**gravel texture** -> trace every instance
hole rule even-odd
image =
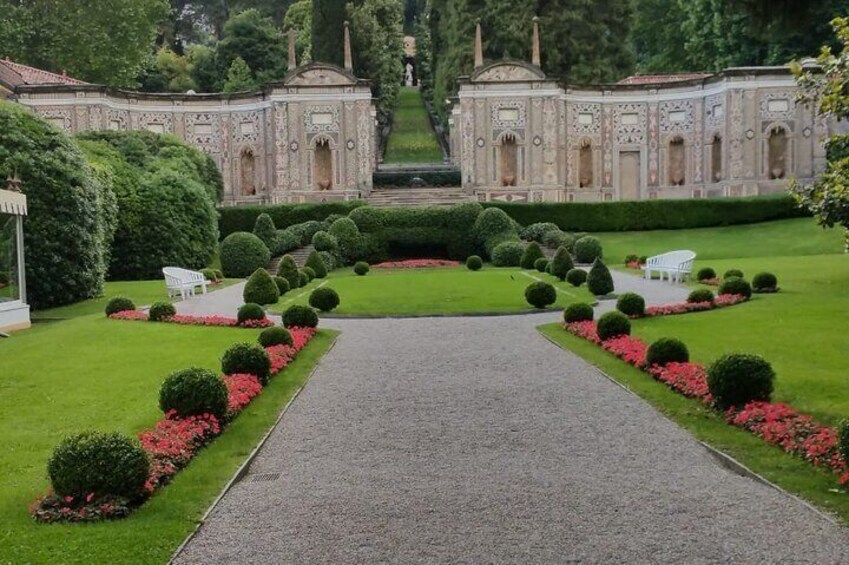
[[[222,500],[197,535],[177,558],[176,563],[807,563],[828,564],[849,563],[848,532],[777,490],[724,469],[688,434],[578,358],[548,342],[533,329],[545,316],[490,318],[442,318],[407,320],[335,320],[324,323],[344,332],[253,463],[248,474]],[[278,479],[259,483],[252,479],[267,473],[281,473]]]

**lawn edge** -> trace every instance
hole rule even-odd
[[[284,416],[302,392],[311,381],[314,374],[322,363],[324,359],[334,348],[341,333],[336,330],[324,330],[333,333],[331,341],[327,348],[319,358],[308,374],[303,384],[297,389],[278,415],[275,421],[262,437],[251,452],[237,469],[233,475],[207,509],[192,530],[175,550],[167,561],[168,565],[173,563],[198,533],[212,513],[231,489],[247,475],[249,468],[271,436],[281,423]]]
[[[681,425],[668,415],[657,409],[654,405],[631,388],[614,377],[577,352],[559,343],[543,331],[545,324],[535,328],[542,337],[560,349],[572,353],[590,366],[594,371],[648,406],[659,415],[683,431],[706,450],[717,462],[721,466],[736,474],[750,479],[772,488],[803,506],[808,510],[827,520],[833,524],[842,527],[847,525],[837,516],[820,508],[813,503],[787,490],[758,473],[729,454],[696,437],[685,427]]]

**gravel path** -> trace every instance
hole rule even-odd
[[[249,474],[225,496],[176,563],[806,563],[828,564],[849,563],[848,533],[781,492],[723,469],[691,436],[638,399],[604,378],[581,359],[549,343],[534,330],[540,316],[395,320],[329,320],[324,324],[344,331],[251,466]]]

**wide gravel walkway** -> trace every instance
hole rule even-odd
[[[687,433],[657,413],[649,405],[610,382],[584,361],[546,341],[534,329],[546,316],[396,320],[327,320],[324,324],[344,331],[249,469],[249,474],[229,492],[175,562],[179,563],[807,563],[826,564],[849,563],[848,532],[777,490],[724,469]]]

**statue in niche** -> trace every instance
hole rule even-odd
[[[241,193],[245,196],[252,196],[256,194],[255,177],[255,160],[253,152],[249,149],[245,149],[242,153],[240,159],[241,178],[240,179]]]
[[[722,138],[718,135],[713,137],[711,153],[711,165],[712,179],[714,182],[718,182],[722,180]]]
[[[768,171],[770,180],[783,179],[786,177],[786,158],[788,142],[786,131],[780,127],[776,127],[770,133],[768,144]]]
[[[502,186],[516,186],[517,180],[517,163],[518,153],[515,135],[508,134],[503,137],[501,144],[500,153],[501,160],[500,164],[501,182]]]
[[[590,141],[585,141],[581,146],[579,156],[579,188],[585,188],[593,186],[593,160],[592,147]]]
[[[333,170],[332,172],[332,152],[328,140],[324,139],[318,141],[315,146],[314,167],[314,174],[315,188],[322,191],[330,190],[332,187]]]
[[[686,154],[684,141],[681,137],[676,137],[670,142],[669,149],[669,184],[673,186],[684,186],[686,179],[685,171],[686,165]]]

